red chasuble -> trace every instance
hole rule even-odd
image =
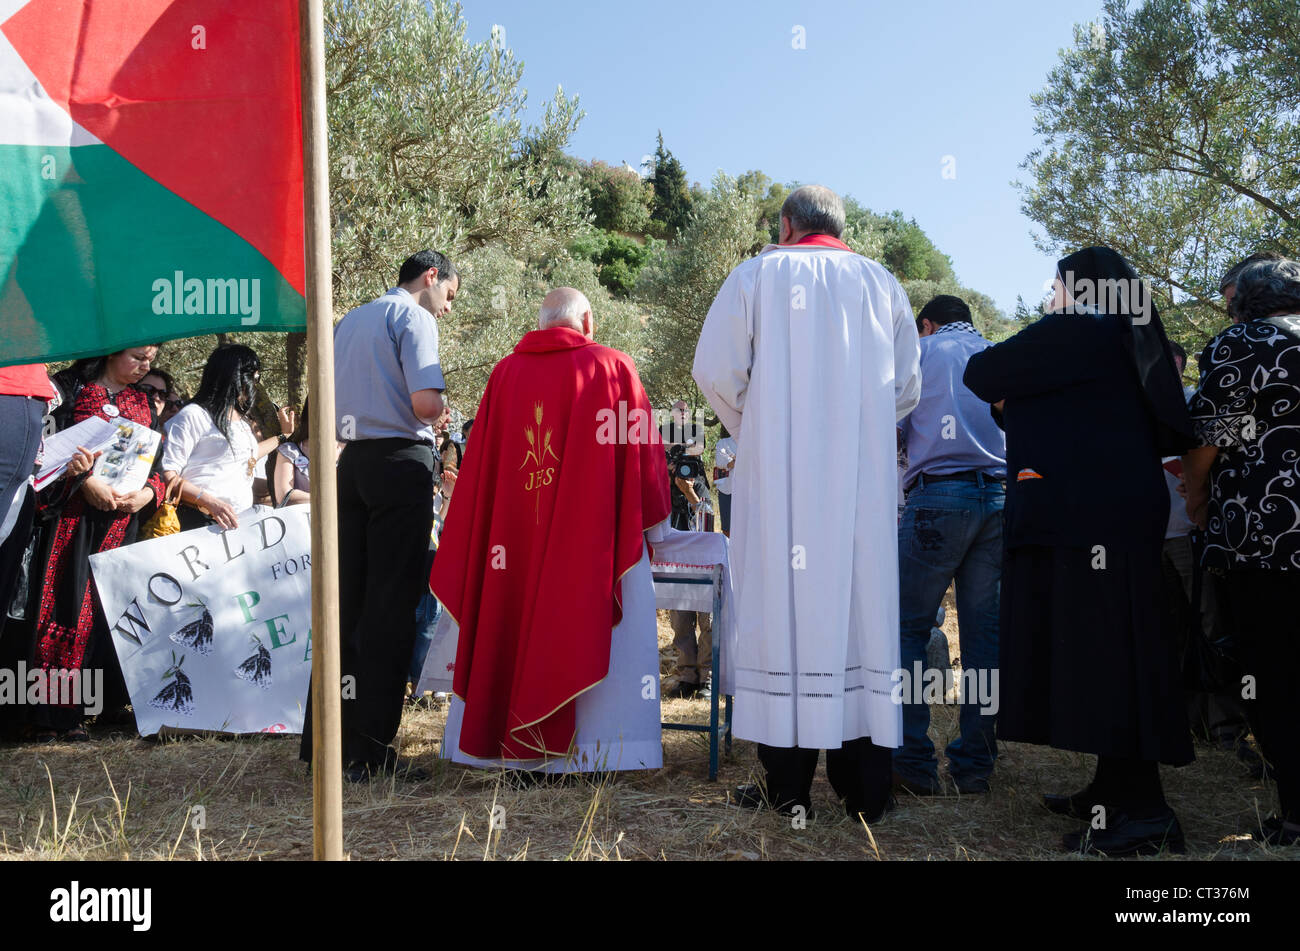
[[[530,332],[493,370],[476,416],[431,576],[431,589],[460,626],[452,689],[465,702],[460,750],[482,758],[529,759],[567,754],[575,734],[575,699],[607,676],[613,627],[621,620],[620,580],[643,556],[643,531],[667,518],[671,510],[665,457],[647,398],[631,358],[565,327]]]

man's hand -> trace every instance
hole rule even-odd
[[[80,490],[87,504],[101,511],[115,511],[117,500],[114,492],[106,481],[96,476],[89,476],[82,484]]]

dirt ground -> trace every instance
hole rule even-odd
[[[436,757],[446,711],[408,706],[398,739],[401,750],[433,774],[428,782],[413,784],[391,780],[345,788],[345,851],[352,859],[691,859],[714,860],[807,859],[1069,859],[1058,849],[1061,836],[1075,827],[1070,820],[1047,813],[1038,803],[1041,792],[1078,790],[1091,777],[1092,757],[1021,744],[1003,744],[988,795],[901,796],[899,808],[869,829],[843,816],[820,768],[813,795],[817,816],[799,829],[788,819],[729,806],[729,793],[758,769],[753,743],[737,740],[715,783],[707,780],[708,748],[705,734],[664,731],[665,767],[655,772],[627,772],[611,783],[515,789],[499,774],[450,765]],[[305,859],[311,857],[311,786],[294,737],[187,737],[158,743],[92,726],[92,743],[0,746],[0,857],[7,859]],[[1234,756],[1201,743],[1192,766],[1161,770],[1168,798],[1179,815],[1188,841],[1188,856],[1162,856],[1137,861],[1297,858],[1300,848],[1271,850],[1248,838],[1249,829],[1275,804],[1272,785],[1250,780]],[[707,703],[700,700],[664,700],[665,721],[707,721]],[[940,751],[957,730],[956,708],[935,706],[931,734]],[[662,670],[672,671],[672,652],[666,614],[659,613]],[[945,631],[957,655],[956,618],[950,596]]]

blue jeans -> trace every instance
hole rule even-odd
[[[995,716],[982,714],[977,686],[982,684],[986,699],[996,700],[987,691],[998,687],[991,674],[998,666],[999,605],[1002,558],[1002,516],[1005,500],[1004,484],[994,481],[927,481],[922,475],[908,494],[899,534],[901,664],[912,680],[918,661],[924,670],[927,640],[948,585],[955,580],[963,686],[959,736],[946,749],[950,775],[959,785],[980,784],[991,774],[996,755]],[[894,769],[903,779],[923,785],[938,783],[935,749],[928,735],[930,709],[906,689],[903,694],[903,746],[894,752]]]
[[[16,496],[21,492],[25,494],[27,480],[32,473],[36,456],[41,442],[43,413],[46,405],[45,401],[22,396],[0,395],[0,524],[4,521]]]
[[[441,605],[427,588],[418,603],[416,615],[416,635],[408,678],[413,687],[418,683],[428,651],[431,645],[442,610]],[[431,572],[434,554],[431,550],[426,562],[426,576]]]

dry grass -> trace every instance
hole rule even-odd
[[[989,795],[904,798],[897,810],[869,830],[843,816],[820,768],[813,795],[818,817],[799,830],[787,819],[728,806],[728,791],[751,777],[757,767],[753,744],[738,741],[715,783],[708,782],[706,735],[665,731],[665,769],[650,773],[625,773],[614,783],[514,789],[500,775],[451,765],[435,758],[445,712],[408,708],[398,740],[404,752],[434,774],[429,782],[413,785],[390,780],[344,790],[345,851],[354,859],[696,859],[727,860],[792,859],[1054,859],[1060,837],[1074,826],[1038,806],[1040,792],[1077,790],[1091,775],[1092,758],[1023,744],[1004,744]],[[311,857],[311,786],[303,765],[297,761],[298,737],[192,737],[159,743],[94,730],[94,743],[0,747],[0,857],[8,859],[303,859]],[[1300,849],[1270,850],[1242,837],[1273,805],[1273,787],[1246,779],[1235,757],[1201,746],[1194,765],[1162,772],[1168,797],[1184,825],[1191,860],[1295,858]],[[957,729],[955,707],[935,708],[932,735],[941,750]],[[708,710],[702,701],[665,700],[664,719],[705,719]],[[195,806],[203,806],[205,829],[192,828]],[[955,614],[950,603],[946,629],[955,646]],[[659,636],[666,652],[670,635],[661,616]]]

